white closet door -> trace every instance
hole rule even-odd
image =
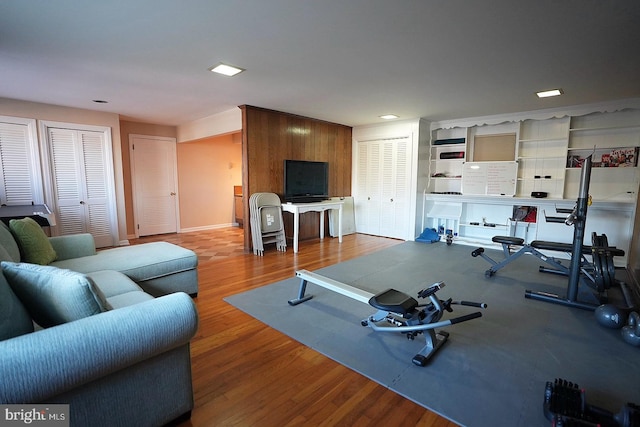
[[[357,233],[358,232],[408,240],[412,237],[408,235],[408,227],[410,199],[410,169],[411,165],[410,152],[410,137],[402,137],[359,142],[357,146],[357,174],[356,193],[354,197]]]
[[[354,204],[356,223],[356,231],[361,233],[379,235],[380,220],[381,182],[380,160],[381,150],[380,142],[376,141],[359,143],[357,147],[357,178],[356,193],[354,199]]]
[[[103,132],[49,127],[48,132],[48,141],[50,149],[50,163],[52,175],[53,193],[57,216],[56,235],[62,235],[80,233],[89,233],[93,235],[97,247],[112,246],[115,242],[115,225],[109,171],[110,152]]]
[[[380,207],[380,234],[389,237],[407,239],[407,215],[410,204],[410,188],[409,177],[410,173],[409,150],[409,138],[398,139],[383,142],[382,175],[382,193]]]
[[[103,132],[79,132],[83,157],[80,165],[83,171],[84,193],[85,222],[88,228],[88,232],[92,234],[100,246],[107,246],[112,244],[112,224],[110,218],[109,191],[107,168],[107,163],[110,159],[106,158],[106,143]]]
[[[42,203],[42,187],[38,152],[35,137],[35,121],[26,119],[13,119],[6,117],[0,117],[0,204],[7,205],[29,205],[33,203]]]

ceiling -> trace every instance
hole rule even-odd
[[[118,113],[125,119],[176,126],[247,104],[353,126],[380,122],[379,115],[393,113],[404,119],[423,117],[432,121],[525,111],[640,97],[640,1],[566,0],[393,0],[121,0],[99,1],[73,0],[3,0],[0,4],[0,97]],[[235,77],[216,76],[207,69],[221,61],[247,69]],[[535,91],[561,87],[566,94],[557,98],[537,99]],[[99,105],[92,100],[109,101]]]

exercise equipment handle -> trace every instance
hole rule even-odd
[[[480,312],[475,312],[470,314],[462,316],[452,319],[449,320],[452,325],[455,324],[463,322],[477,318],[482,317],[482,313]]]
[[[418,291],[418,297],[423,298],[429,297],[430,296],[434,294],[445,286],[444,282],[440,281],[440,282],[435,283],[428,288],[420,291],[419,293]]]
[[[487,304],[486,303],[482,303],[466,301],[460,301],[460,305],[470,306],[480,308],[487,308]]]

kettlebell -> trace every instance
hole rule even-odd
[[[613,329],[620,329],[627,323],[628,313],[628,309],[623,309],[611,304],[603,304],[596,308],[595,313],[596,319],[601,326]]]
[[[623,340],[629,344],[640,348],[640,315],[636,312],[631,312],[628,318],[627,325],[622,328],[621,332]]]

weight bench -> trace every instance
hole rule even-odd
[[[570,272],[569,268],[556,259],[543,254],[540,250],[545,250],[572,253],[573,245],[569,243],[564,243],[536,240],[527,245],[522,238],[507,236],[494,236],[491,241],[502,244],[505,259],[499,262],[494,260],[484,253],[484,248],[477,248],[470,254],[474,257],[480,256],[491,264],[490,268],[484,272],[486,277],[491,277],[499,270],[526,253],[531,253],[554,268],[539,266],[539,272],[559,274],[568,276]],[[614,247],[609,247],[606,235],[599,236],[593,232],[592,239],[593,246],[582,245],[580,268],[581,273],[591,281],[598,292],[610,288],[615,281],[615,267],[613,261],[613,256],[624,256],[625,252]],[[587,262],[586,255],[592,255],[593,263]],[[521,248],[513,253],[512,246],[521,246]]]
[[[413,340],[419,334],[424,333],[426,341],[425,346],[413,357],[412,362],[419,366],[425,366],[430,358],[438,351],[447,340],[449,336],[448,332],[441,331],[435,332],[435,328],[439,328],[474,319],[482,316],[481,311],[446,320],[441,320],[444,311],[453,312],[451,305],[456,304],[471,306],[481,308],[486,308],[486,304],[465,301],[455,302],[450,299],[443,301],[436,297],[436,292],[445,286],[444,282],[439,282],[419,292],[417,297],[430,299],[430,304],[420,305],[417,300],[402,292],[394,289],[390,289],[374,294],[365,291],[306,270],[298,270],[295,275],[301,279],[297,298],[288,301],[289,305],[294,306],[311,299],[314,295],[305,295],[307,283],[310,282],[358,301],[366,303],[377,309],[376,313],[361,321],[362,326],[369,327],[376,332],[399,332],[406,335],[408,339]]]
[[[548,257],[538,250],[551,250],[556,251],[571,252],[571,245],[560,243],[535,240],[529,244],[525,244],[522,238],[507,236],[494,236],[491,240],[495,243],[500,243],[503,249],[504,259],[499,262],[494,260],[486,254],[484,248],[480,247],[471,252],[472,257],[481,257],[491,264],[491,267],[484,272],[487,278],[491,277],[499,270],[526,253],[530,253],[545,262],[551,265],[554,269],[544,269],[544,267],[540,267],[542,271],[568,275],[568,267],[564,265],[553,257]],[[512,246],[520,246],[521,248],[514,252]]]

